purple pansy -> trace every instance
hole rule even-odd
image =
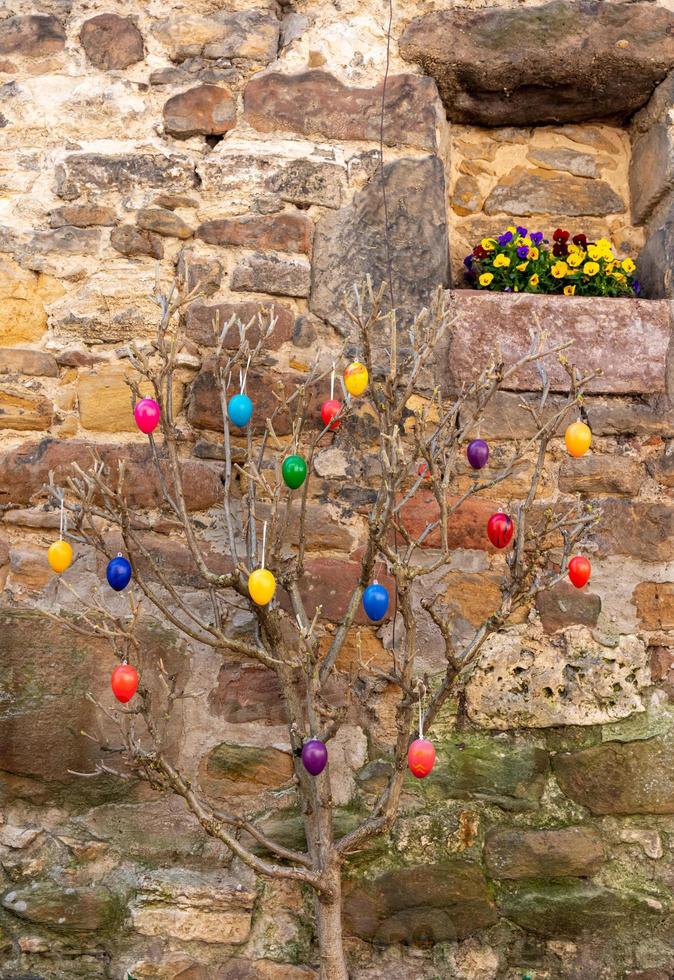
[[[471,269],[473,264],[474,259],[472,254],[470,254],[464,258],[463,262],[464,266],[468,269]]]
[[[543,238],[543,233],[539,232],[535,232],[537,233],[532,233],[530,237],[533,244],[539,246]]]
[[[497,241],[500,246],[504,246],[508,244],[512,241],[513,237],[512,232],[508,231],[507,232],[498,237]]]
[[[527,258],[529,251],[529,246],[524,245],[517,248],[517,254],[519,258],[523,259]]]
[[[636,296],[639,296],[641,293],[641,285],[638,280],[633,280],[632,284],[632,288]]]
[[[518,235],[523,238],[527,236],[528,232],[527,228],[521,226],[517,226],[516,230]]]

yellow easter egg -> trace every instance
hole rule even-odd
[[[53,571],[58,573],[62,573],[71,565],[73,558],[73,550],[71,545],[66,540],[59,540],[52,543],[48,550],[48,561]]]
[[[368,372],[366,367],[361,363],[356,361],[349,364],[345,370],[343,375],[345,388],[352,396],[357,397],[363,394],[367,387],[368,383]]]
[[[274,575],[267,569],[257,569],[250,574],[248,581],[248,588],[251,599],[258,605],[267,605],[275,595],[276,583]]]
[[[567,449],[570,455],[576,458],[582,457],[590,447],[592,436],[591,430],[587,424],[581,421],[577,421],[568,426],[565,433],[565,441]]]

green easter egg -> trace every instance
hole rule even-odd
[[[302,485],[306,477],[307,471],[307,466],[305,461],[300,455],[291,455],[284,460],[282,466],[282,473],[283,479],[287,486],[292,489],[297,489]]]

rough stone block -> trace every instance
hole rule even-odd
[[[233,12],[218,10],[211,16],[201,16],[196,12],[181,12],[158,22],[154,29],[155,36],[167,47],[171,61],[179,63],[192,58],[223,59],[242,59],[260,64],[268,64],[277,56],[279,29],[279,21],[273,12],[260,8]]]
[[[72,932],[76,934],[86,932],[98,932],[114,926],[119,917],[114,895],[106,888],[101,886],[77,887],[65,887],[48,880],[32,882],[28,887],[9,889],[2,898],[3,907],[21,919],[61,932]]]
[[[45,352],[25,349],[0,348],[0,374],[17,374],[29,376],[58,377],[58,365],[54,356]]]
[[[64,291],[60,283],[50,276],[24,270],[5,255],[0,266],[0,342],[4,346],[35,342],[41,338],[47,327],[47,305],[61,296]]]
[[[237,349],[241,338],[237,321],[246,326],[252,322],[247,334],[248,341],[252,348],[259,342],[262,331],[266,330],[273,317],[276,321],[271,333],[265,341],[265,349],[276,350],[283,344],[292,339],[295,320],[295,315],[290,309],[279,304],[262,304],[251,301],[239,303],[223,303],[208,305],[198,301],[190,305],[186,315],[185,332],[187,337],[202,346],[211,347],[215,346],[214,325],[216,321],[221,332],[234,316],[235,321],[227,332],[224,341],[224,349]]]
[[[250,248],[267,249],[308,254],[310,250],[314,227],[313,221],[308,217],[298,212],[285,212],[277,214],[262,216],[253,215],[241,217],[215,219],[204,222],[197,229],[195,236],[210,244],[242,246]]]
[[[79,374],[77,382],[77,394],[81,424],[86,429],[102,432],[137,432],[137,426],[133,417],[132,407],[133,397],[125,378],[134,376],[128,369],[113,367],[104,368],[97,372]],[[183,385],[174,380],[173,393],[174,412],[176,416],[180,413],[182,403]],[[152,389],[147,382],[140,385],[141,394],[152,395]]]
[[[488,215],[502,214],[508,216],[527,216],[550,213],[571,216],[606,215],[625,212],[626,204],[606,181],[557,174],[546,170],[531,171],[520,167],[514,169],[497,184],[484,202],[484,212]]]
[[[192,228],[182,219],[170,210],[163,208],[143,208],[136,214],[136,222],[138,227],[150,232],[167,237],[173,237],[183,240],[189,239],[193,233]]]
[[[259,747],[223,742],[209,751],[202,759],[199,768],[199,780],[203,790],[210,799],[226,800],[243,796],[254,796],[269,789],[276,789],[290,780],[294,771],[293,761],[290,754],[269,746]]]
[[[309,295],[311,280],[311,266],[307,260],[299,259],[288,260],[272,255],[254,253],[238,263],[232,271],[230,279],[231,290],[259,292],[274,295],[305,297]]]
[[[628,555],[647,561],[670,561],[674,556],[674,541],[671,530],[674,526],[674,504],[664,500],[658,502],[608,498],[601,505],[602,521],[594,533],[598,548],[598,554],[602,557],[615,554]]]
[[[643,224],[659,202],[674,186],[674,127],[662,122],[654,124],[646,133],[637,134],[633,142],[630,163],[629,180],[633,221],[637,224]]]
[[[3,384],[0,391],[0,430],[4,429],[20,431],[45,431],[51,426],[53,415],[53,406],[51,400],[38,392],[32,391],[28,388],[11,386]]]
[[[0,22],[0,56],[9,55],[33,59],[46,57],[63,50],[65,43],[65,31],[60,21],[54,15],[35,15],[8,17]]]
[[[636,606],[638,618],[643,629],[650,630],[674,630],[674,582],[640,582],[633,594],[633,601]]]
[[[104,70],[124,69],[144,58],[144,48],[142,35],[131,18],[108,13],[92,17],[84,22],[80,31],[80,40],[90,62],[97,68]]]
[[[643,465],[635,458],[625,455],[608,455],[592,453],[579,459],[566,458],[562,462],[559,473],[559,489],[564,493],[603,494],[637,496],[645,477]]]
[[[503,879],[573,877],[586,877],[594,875],[602,865],[604,858],[604,849],[601,837],[594,828],[578,826],[554,830],[494,829],[488,833],[485,843],[485,859],[488,873],[492,878]]]
[[[585,590],[578,590],[570,582],[561,582],[552,589],[545,590],[537,595],[536,605],[544,630],[549,634],[573,625],[596,626],[601,609],[601,600],[599,596]]]
[[[193,163],[186,158],[158,153],[132,153],[128,155],[111,155],[89,152],[68,155],[63,162],[56,167],[56,194],[64,200],[74,200],[86,191],[114,191],[120,193],[130,192],[138,188],[163,188],[170,186],[174,192],[190,190],[198,184]]]
[[[230,91],[220,86],[209,84],[203,84],[172,97],[165,104],[163,112],[165,129],[167,133],[179,138],[186,138],[199,135],[223,135],[236,125],[236,106]]]
[[[147,256],[157,259],[163,258],[163,245],[160,238],[156,235],[128,224],[117,226],[111,233],[110,243],[115,250],[128,257]]]

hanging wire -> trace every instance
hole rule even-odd
[[[61,494],[60,501],[60,515],[59,538],[62,541],[66,532],[67,524],[67,516],[64,504],[65,496]]]
[[[261,566],[263,570],[265,567],[265,560],[266,544],[267,524],[266,520],[263,525],[262,555],[262,559]]]
[[[334,360],[332,364],[331,378],[331,382],[330,397],[332,401],[334,398],[335,376],[336,372],[335,363]]]

